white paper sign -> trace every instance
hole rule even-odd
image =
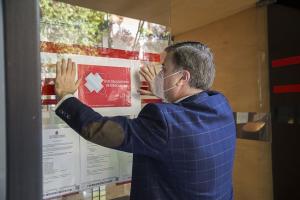
[[[119,178],[119,182],[123,182],[130,181],[132,176],[132,170],[133,154],[129,153],[122,152],[118,152],[119,168],[120,174]]]
[[[117,151],[109,149],[87,141],[83,138],[80,138],[81,165],[81,189],[85,189],[94,187],[103,184],[118,181],[119,177],[119,164],[118,160]]]
[[[248,121],[248,112],[238,112],[236,113],[237,117],[237,124],[247,123]]]
[[[56,196],[74,192],[79,190],[80,181],[79,178],[80,169],[79,162],[79,136],[70,128],[63,128],[59,129],[44,129],[43,132],[43,189],[44,199]]]

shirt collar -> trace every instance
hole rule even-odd
[[[192,95],[188,95],[190,96],[186,96],[179,99],[174,102],[174,103],[178,103],[183,100],[191,96],[194,96]]]
[[[189,99],[188,98],[192,100],[192,99],[200,97],[200,96],[203,97],[208,95],[208,91],[207,91],[204,90],[200,92],[196,94],[185,96],[179,99],[172,103],[178,103],[185,100],[185,99]]]

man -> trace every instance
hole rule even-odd
[[[79,81],[75,82],[75,63],[63,61],[57,64],[56,93],[60,100],[55,113],[84,138],[97,144],[114,149],[133,153],[133,161],[131,199],[155,200],[176,199],[181,200],[185,199],[192,200],[233,200],[232,183],[232,172],[234,157],[236,130],[232,111],[225,97],[217,92],[209,91],[214,79],[215,71],[212,54],[207,46],[197,42],[182,42],[170,46],[165,49],[165,56],[161,72],[157,73],[155,69],[148,66],[142,68],[141,73],[150,85],[151,91],[156,95],[165,99],[168,103],[149,104],[144,107],[136,119],[129,119],[123,116],[111,117],[102,116],[71,95],[78,89]]]

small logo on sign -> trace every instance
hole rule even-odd
[[[86,80],[85,87],[92,93],[94,90],[97,94],[98,93],[102,90],[103,86],[102,84],[103,80],[101,76],[97,73],[93,74],[94,73],[89,73],[88,77],[87,75],[85,79]]]

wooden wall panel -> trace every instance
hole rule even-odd
[[[236,200],[273,200],[272,179],[272,173],[271,150],[271,143],[251,140],[238,139],[237,142],[235,159],[234,174],[234,194]]]
[[[269,99],[267,45],[267,34],[266,25],[267,21],[266,8],[253,8],[248,10],[192,31],[175,36],[175,41],[188,40],[195,40],[204,42],[214,51],[215,61],[217,68],[217,72],[215,82],[213,88],[224,93],[229,99],[234,111],[239,112],[269,112]]]

